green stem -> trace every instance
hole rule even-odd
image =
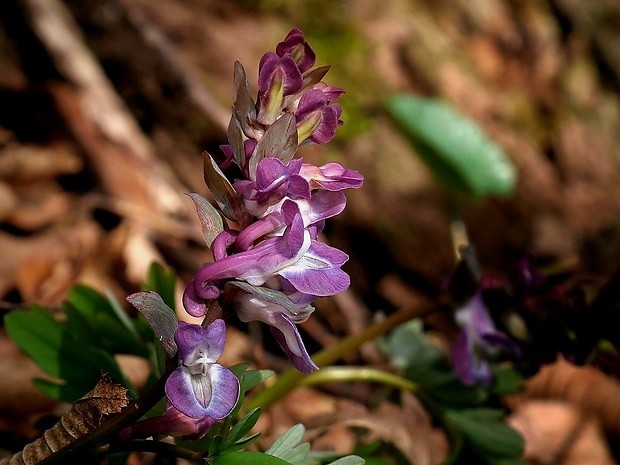
[[[365,343],[385,334],[399,325],[411,319],[428,314],[433,308],[430,302],[425,301],[416,306],[410,306],[399,310],[391,315],[359,332],[344,339],[335,345],[319,352],[312,357],[319,367],[329,366],[346,354],[355,350]],[[273,385],[259,392],[247,401],[244,409],[249,410],[259,407],[264,411],[299,385],[304,377],[308,376],[294,369],[290,369],[281,374]]]
[[[103,423],[91,432],[78,438],[45,459],[37,463],[37,465],[52,465],[68,463],[81,455],[105,446],[125,427],[132,424],[138,420],[161,400],[165,394],[165,383],[169,375],[175,367],[173,363],[169,363],[165,373],[146,391],[118,414]]]
[[[342,366],[333,366],[324,368],[309,375],[301,379],[300,384],[308,386],[333,382],[351,382],[355,381],[364,382],[374,382],[412,392],[415,392],[418,388],[417,384],[407,379],[392,373],[368,367]]]

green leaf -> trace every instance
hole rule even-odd
[[[305,433],[305,427],[301,424],[296,424],[283,433],[272,445],[266,452],[296,465],[301,465],[306,457],[307,457],[310,450],[310,443],[300,443]]]
[[[233,452],[226,452],[216,457],[210,462],[214,465],[290,465],[289,463],[279,458],[269,454],[251,451],[237,451]]]
[[[349,455],[340,458],[330,463],[329,465],[362,465],[366,462],[363,458],[356,455]]]
[[[79,312],[98,335],[99,339],[104,343],[101,348],[113,353],[125,353],[148,357],[148,353],[132,321],[111,294],[107,298],[91,287],[79,284],[72,287],[66,300],[63,304],[63,310],[75,319],[71,324],[78,324],[75,313]],[[71,312],[68,308],[73,308],[76,312]],[[91,346],[96,339],[91,342]]]
[[[229,448],[243,438],[255,425],[260,415],[260,408],[256,408],[252,410],[232,427],[222,442],[217,452],[221,452]]]
[[[479,405],[485,402],[488,398],[489,394],[486,388],[479,384],[469,386],[463,385],[453,372],[441,384],[429,386],[427,390],[430,397],[442,405],[457,406],[462,407]]]
[[[106,352],[83,344],[72,335],[68,327],[57,321],[47,309],[34,305],[30,311],[13,311],[6,315],[4,320],[5,328],[10,338],[47,374],[66,383],[70,388],[57,388],[39,383],[47,387],[47,393],[61,396],[56,398],[61,401],[72,402],[90,390],[100,378],[102,372],[106,372],[114,379],[129,388],[133,389],[124,376],[114,359]],[[73,398],[74,393],[80,394]]]
[[[402,372],[406,372],[408,377],[411,376],[412,380],[420,381],[415,375],[427,372],[445,358],[444,352],[439,347],[428,342],[423,329],[423,324],[421,319],[414,319],[400,325],[391,332],[382,342],[381,347],[387,353],[395,367]]]
[[[245,392],[250,390],[262,383],[273,375],[275,373],[271,370],[251,370],[244,373],[243,378],[243,388]]]
[[[522,455],[524,447],[523,439],[518,433],[504,422],[504,414],[502,410],[487,408],[469,409],[457,411],[453,410],[446,411],[446,417],[462,434],[467,444],[476,455],[498,459],[518,458]]]
[[[175,309],[176,276],[174,270],[166,271],[160,263],[153,262],[149,268],[146,282],[141,286],[141,290],[146,291],[154,291],[160,295],[165,304],[173,310]]]
[[[405,94],[399,94],[387,99],[387,109],[399,128],[444,188],[457,191],[474,197],[497,196],[509,196],[514,192],[516,181],[516,170],[500,147],[488,138],[478,125],[458,113],[451,107],[434,98],[428,98]]]
[[[518,394],[524,390],[524,377],[517,369],[511,366],[495,366],[493,369],[493,383],[491,387],[492,392],[500,396]]]

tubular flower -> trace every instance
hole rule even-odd
[[[215,259],[202,267],[188,284],[183,295],[184,309],[194,317],[202,317],[215,305],[223,309],[232,309],[242,321],[257,320],[269,325],[275,338],[295,367],[307,373],[317,369],[306,350],[296,325],[306,320],[314,309],[311,304],[318,297],[334,295],[348,289],[350,278],[341,268],[349,258],[345,253],[320,241],[319,237],[326,220],[342,212],[346,206],[345,189],[362,187],[363,178],[359,173],[332,162],[319,167],[306,163],[295,155],[300,145],[328,143],[334,136],[343,110],[335,102],[345,91],[321,82],[330,66],[313,68],[317,57],[299,29],[292,29],[275,51],[266,53],[260,61],[257,99],[251,97],[244,67],[239,63],[235,64],[233,113],[228,129],[228,144],[220,146],[226,160],[219,166],[208,153],[205,159],[205,180],[216,201],[217,208],[198,194],[190,194],[203,227],[203,236]],[[179,385],[189,377],[186,364],[175,376]],[[224,172],[234,166],[236,181],[230,182]],[[173,403],[176,408],[187,414],[181,407]],[[186,392],[181,398],[190,397]]]
[[[254,321],[260,321],[271,326],[272,333],[294,366],[299,370],[305,373],[309,373],[318,368],[314,363],[307,352],[295,324],[306,321],[314,309],[310,304],[303,305],[293,311],[282,306],[250,294],[242,294],[234,300],[235,309],[240,320],[245,322]]]
[[[153,436],[164,435],[175,437],[182,437],[192,441],[200,439],[204,436],[217,420],[208,416],[198,419],[192,418],[177,410],[169,401],[165,411],[162,415],[150,417],[126,428],[120,433],[119,438],[123,440],[146,438]]]

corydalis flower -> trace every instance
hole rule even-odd
[[[175,334],[175,340],[178,347],[179,367],[169,376],[165,387],[166,395],[174,408],[183,414],[194,419],[203,419],[207,417],[217,420],[224,418],[229,415],[238,400],[239,392],[239,382],[236,376],[228,369],[216,363],[224,348],[226,329],[224,321],[216,318],[207,328],[179,321],[179,326]]]
[[[336,127],[340,124],[341,106],[334,103],[345,91],[321,82],[330,66],[313,68],[316,59],[313,49],[299,30],[294,29],[277,46],[275,52],[267,52],[260,61],[257,101],[252,98],[244,67],[236,61],[234,71],[233,113],[227,132],[229,144],[221,146],[226,160],[219,166],[208,153],[205,157],[205,181],[215,199],[217,207],[198,194],[189,195],[195,203],[205,241],[213,254],[213,262],[203,266],[188,284],[183,295],[183,304],[189,314],[196,317],[204,316],[212,309],[234,310],[242,321],[260,321],[270,325],[273,335],[293,365],[304,373],[317,369],[306,350],[296,325],[305,321],[314,309],[311,304],[317,297],[334,295],[347,289],[351,280],[341,267],[349,259],[345,253],[320,241],[319,235],[327,219],[342,212],[347,204],[343,189],[360,187],[364,179],[360,174],[337,163],[330,163],[317,167],[294,158],[298,147],[311,143],[324,144],[334,138]],[[225,173],[233,164],[238,168],[234,174],[241,178],[231,184]]]
[[[491,359],[503,352],[511,352],[518,355],[520,351],[517,345],[505,334],[497,330],[483,302],[480,292],[477,292],[465,305],[457,310],[455,316],[456,322],[463,328],[452,345],[452,355],[453,365],[460,380],[466,385],[471,385],[478,383],[488,386],[492,382]]]

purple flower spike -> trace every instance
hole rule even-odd
[[[233,410],[238,399],[240,390],[238,378],[228,369],[216,363],[224,348],[226,329],[225,323],[221,319],[217,319],[206,328],[180,321],[175,337],[179,350],[179,367],[171,374],[166,383],[165,389],[167,397],[174,408],[191,418],[200,419],[207,417],[217,420],[224,418]]]
[[[476,383],[481,383],[487,387],[492,383],[492,376],[490,359],[502,352],[511,352],[516,355],[520,356],[520,351],[517,345],[509,339],[507,335],[497,330],[483,302],[480,291],[469,300],[467,304],[456,311],[456,321],[464,329],[457,337],[452,346],[452,355],[453,365],[460,380],[466,385],[472,385]]]
[[[276,50],[277,55],[281,57],[288,53],[293,57],[299,69],[302,73],[310,69],[315,63],[316,59],[316,55],[310,44],[304,39],[304,34],[298,29],[292,29],[287,35],[284,40],[277,45]]]
[[[262,58],[259,67],[259,101],[260,109],[257,116],[257,121],[264,125],[271,125],[277,120],[281,113],[284,99],[285,96],[293,94],[297,92],[301,89],[303,82],[301,74],[293,58],[290,54],[285,54],[282,58],[272,52],[268,52]]]

